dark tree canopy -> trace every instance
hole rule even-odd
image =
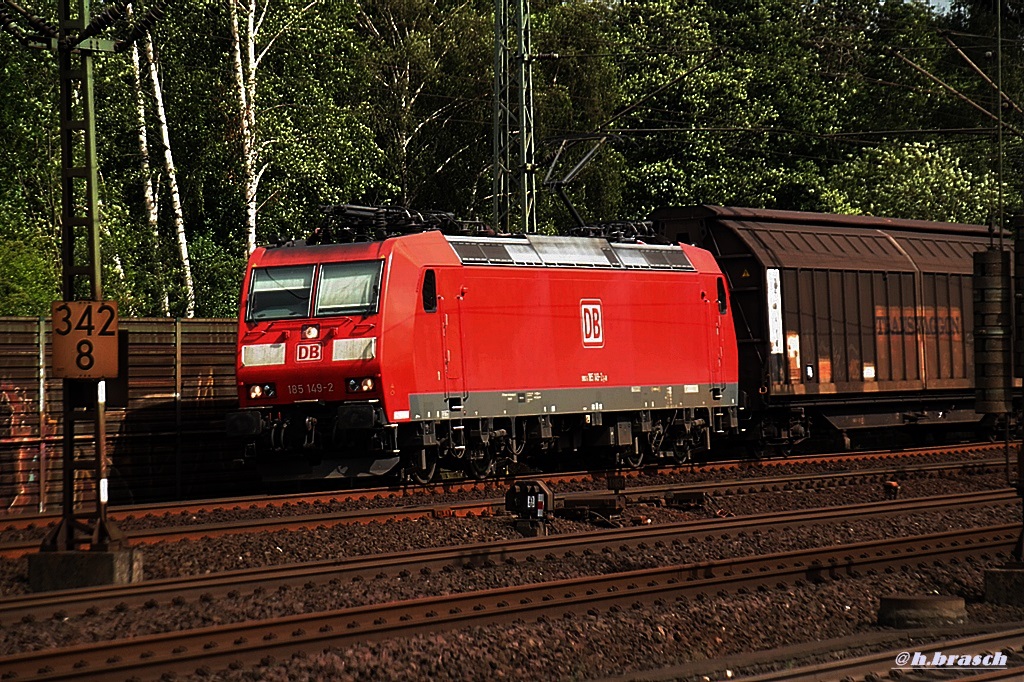
[[[588,152],[594,156],[564,188],[574,207],[588,221],[644,218],[655,206],[701,203],[884,215],[984,223],[1020,210],[1024,158],[1019,132],[1024,130],[1024,1],[1005,1],[997,17],[994,3],[956,0],[944,15],[922,2],[898,0],[705,0],[683,4],[666,0],[544,0],[533,3],[534,78],[540,227],[553,233],[573,226],[569,211],[541,179],[562,179]],[[263,21],[253,49],[261,58],[254,102],[263,173],[256,196],[259,241],[306,234],[319,222],[321,204],[392,204],[449,211],[461,217],[491,220],[493,4],[476,0],[261,0],[255,4]],[[233,316],[246,249],[242,152],[227,3],[210,0],[187,0],[172,6],[153,32],[201,316]],[[0,34],[0,234],[10,261],[0,281],[0,315],[45,315],[58,294],[60,200],[56,62],[51,53],[26,48],[5,32]],[[130,315],[159,315],[160,292],[169,291],[172,314],[182,314],[184,301],[166,184],[158,167],[159,234],[154,243],[143,201],[134,75],[125,54],[97,57],[96,83],[106,289]],[[147,114],[151,157],[162,153],[151,109]],[[52,2],[25,0],[30,12],[53,18]],[[1004,90],[1002,156],[997,135],[1000,79]],[[1003,34],[1003,50],[997,50],[997,23]],[[94,14],[108,3],[93,2]]]

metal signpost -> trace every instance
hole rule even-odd
[[[102,300],[84,301],[66,300],[52,304],[52,375],[64,381],[63,493],[62,520],[46,538],[41,549],[45,551],[73,551],[84,545],[95,551],[115,551],[121,549],[124,539],[120,532],[107,517],[108,489],[108,460],[106,455],[105,380],[118,377],[118,320],[116,303]],[[75,451],[76,409],[72,398],[75,382],[86,382],[95,398],[92,408],[95,433],[95,455],[92,463],[78,458]],[[75,510],[76,471],[93,469],[95,492],[95,510]],[[65,287],[64,295],[67,299],[74,294]]]
[[[96,37],[125,16],[130,2],[119,0],[107,6],[101,13],[91,17],[90,0],[58,0],[58,22],[56,27],[20,6],[16,0],[0,0],[0,27],[26,47],[55,51],[59,60],[62,206],[61,223],[62,275],[62,300],[52,305],[52,375],[63,380],[63,510],[61,522],[44,538],[42,552],[118,552],[125,543],[123,536],[107,518],[108,487],[106,441],[106,380],[118,377],[118,316],[116,303],[103,300],[101,266],[94,97],[93,56],[98,52],[121,52],[146,33],[163,14],[160,2],[130,29],[125,41]],[[89,433],[78,434],[77,421],[93,422],[94,455],[78,454],[75,445],[87,440]],[[45,565],[42,590],[61,585],[63,565],[55,562]],[[76,484],[91,483],[96,503],[76,505]],[[89,395],[84,413],[76,411],[76,396]],[[72,567],[71,571],[91,572],[84,563]],[[30,560],[30,581],[36,584]],[[104,580],[91,575],[83,580]]]

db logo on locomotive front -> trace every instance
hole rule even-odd
[[[300,343],[296,345],[296,362],[320,361],[322,346],[318,343]]]
[[[604,346],[604,321],[601,301],[597,299],[581,299],[580,307],[583,344],[584,348],[600,348]]]

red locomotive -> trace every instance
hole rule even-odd
[[[241,300],[238,341],[237,380],[241,410],[228,416],[228,432],[251,439],[258,458],[291,475],[346,477],[401,472],[415,481],[429,481],[442,465],[478,477],[489,476],[498,461],[517,461],[572,452],[601,453],[633,467],[649,456],[688,458],[693,449],[707,447],[711,432],[736,429],[739,401],[736,339],[725,279],[710,252],[692,246],[627,243],[583,237],[453,235],[432,229],[378,240],[320,244],[301,242],[257,248],[249,259]]]

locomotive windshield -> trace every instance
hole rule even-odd
[[[308,316],[310,296],[314,270],[314,265],[264,268],[254,269],[248,301],[249,308],[248,317],[252,320],[268,320]]]
[[[314,279],[318,281],[314,316],[369,314],[377,312],[383,261],[366,261],[297,266],[254,268],[248,303],[248,320],[264,320],[309,317],[311,296]]]
[[[368,314],[377,312],[383,261],[328,263],[321,266],[315,316]]]

